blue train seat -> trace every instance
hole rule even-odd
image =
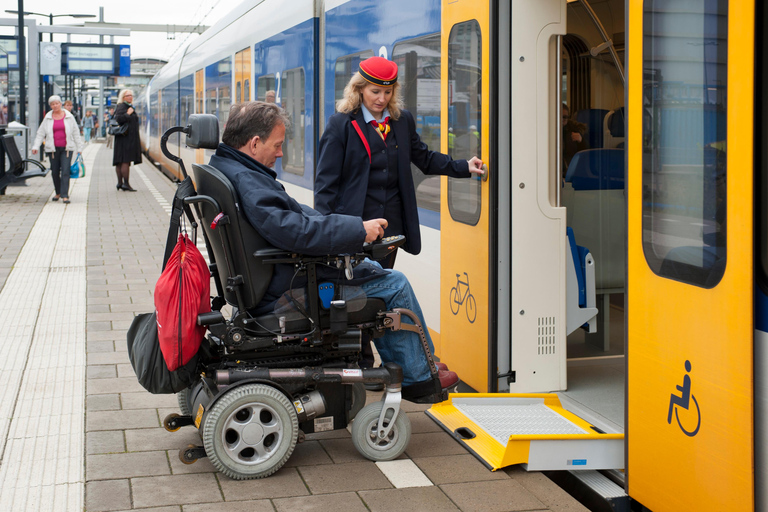
[[[566,305],[567,319],[567,335],[581,326],[591,333],[596,332],[597,323],[596,319],[598,311],[596,307],[595,282],[595,262],[588,249],[576,244],[572,227],[567,227],[566,232],[568,246],[567,253],[567,301]]]
[[[602,148],[604,138],[603,129],[604,119],[610,110],[605,109],[584,109],[577,112],[575,120],[588,126],[588,140],[590,148]]]
[[[606,116],[604,123],[604,148],[624,148],[625,142],[625,107],[610,111]]]
[[[574,190],[624,190],[624,171],[625,149],[590,149],[576,153],[572,159],[565,176],[565,181],[571,183]]]

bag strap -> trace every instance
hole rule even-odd
[[[184,203],[184,199],[196,195],[193,182],[190,177],[186,177],[179,185],[173,199],[170,222],[162,268],[164,270],[169,259],[177,242],[182,214],[186,213],[188,219],[192,224],[196,221],[189,206]]]
[[[358,123],[357,120],[353,120],[352,123],[353,126],[356,131],[361,139],[366,149],[367,153],[369,157],[369,162],[371,159],[371,152],[369,144]]]

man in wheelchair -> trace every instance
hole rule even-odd
[[[250,224],[269,244],[284,251],[311,256],[360,253],[365,243],[373,242],[382,237],[388,222],[384,219],[375,219],[363,222],[361,218],[339,214],[323,215],[308,206],[302,205],[289,196],[271,168],[282,154],[282,147],[289,120],[286,112],[275,104],[260,102],[251,102],[233,105],[221,141],[209,164],[226,176],[238,193],[241,209]],[[433,375],[418,332],[403,329],[385,331],[384,335],[374,341],[383,363],[394,362],[403,369],[403,399],[420,403],[438,402],[445,393],[435,394],[436,380],[443,391],[455,386],[460,379],[442,363],[437,363],[438,375]],[[381,298],[389,311],[402,307],[415,313],[421,325],[425,326],[423,314],[407,278],[401,272],[384,270],[377,262],[367,260],[354,268],[352,279],[343,279],[344,269],[318,267],[318,281],[329,281],[345,286],[357,286],[370,298]],[[296,303],[294,290],[307,286],[307,277],[298,273],[294,264],[277,262],[265,294],[252,313],[262,315],[274,311],[277,301]],[[431,355],[434,349],[428,330],[424,327],[423,331]]]

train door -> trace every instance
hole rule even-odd
[[[441,339],[435,350],[476,391],[530,391],[565,389],[565,210],[557,206],[558,184],[555,152],[559,111],[555,107],[559,84],[555,70],[558,60],[558,35],[565,32],[566,3],[558,0],[477,3],[469,0],[446,0],[443,5],[442,80],[444,94],[442,128],[444,146],[454,158],[480,157],[488,166],[488,180],[446,178],[447,186],[442,186],[441,245]]]
[[[628,75],[628,267],[627,384],[627,479],[629,495],[654,511],[701,510],[753,510],[753,206],[754,0],[691,2],[684,0],[631,0],[628,5],[630,45]]]
[[[237,103],[250,101],[251,95],[251,47],[238,51],[235,56],[235,98]]]
[[[204,98],[205,98],[204,94],[205,89],[204,84],[204,70],[201,69],[195,72],[195,90],[194,94],[195,104],[195,113],[201,114],[205,112],[204,105],[205,103]],[[197,164],[201,164],[205,163],[205,149],[197,149],[195,152],[195,160]]]

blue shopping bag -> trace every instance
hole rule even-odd
[[[84,160],[83,162],[82,154],[78,154],[77,158],[75,160],[72,164],[70,170],[70,178],[73,179],[84,177],[86,172],[85,167]]]

